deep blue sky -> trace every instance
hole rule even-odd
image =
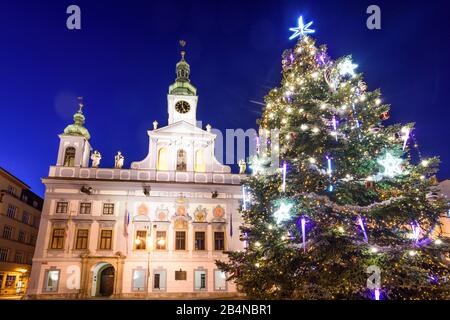
[[[174,65],[179,59],[178,39],[188,40],[187,59],[191,66],[191,79],[199,94],[198,118],[220,129],[253,127],[262,107],[249,101],[261,101],[269,89],[279,84],[281,70],[280,57],[283,50],[295,44],[288,40],[290,27],[294,26],[300,13],[308,21],[313,20],[318,43],[325,43],[334,57],[351,54],[365,76],[370,90],[381,87],[385,101],[391,104],[391,122],[416,122],[416,134],[423,156],[440,155],[442,160],[440,178],[450,178],[450,172],[448,83],[450,71],[450,9],[446,1],[343,1],[255,1],[116,1],[96,0],[46,1],[2,0],[0,14],[0,103],[2,111],[0,165],[28,183],[35,192],[42,195],[44,188],[39,178],[47,176],[49,166],[56,163],[59,133],[70,123],[77,106],[76,96],[84,96],[86,117],[93,147],[103,154],[102,166],[112,166],[115,153],[120,149],[126,157],[126,164],[146,157],[148,146],[147,130],[156,118],[162,126],[166,124],[166,97],[168,86],[175,80]],[[82,12],[82,31],[66,30],[66,7],[71,4],[80,5]],[[366,9],[369,4],[378,4],[382,11],[382,30],[371,31],[366,28]]]

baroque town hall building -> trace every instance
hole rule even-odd
[[[74,116],[74,124],[69,125],[59,137],[60,143],[56,165],[50,167],[48,176],[42,180],[46,187],[45,198],[28,291],[30,298],[86,298],[98,296],[136,297],[143,296],[156,297],[223,296],[236,294],[236,288],[216,266],[215,260],[226,260],[225,250],[242,250],[243,244],[239,238],[239,227],[242,222],[239,210],[241,175],[231,173],[230,167],[222,165],[214,156],[215,136],[208,125],[205,130],[197,126],[196,114],[198,98],[195,87],[189,81],[190,67],[181,51],[182,59],[176,66],[177,81],[168,88],[168,125],[159,129],[156,121],[153,130],[149,130],[149,152],[144,160],[131,163],[131,169],[122,168],[123,157],[117,154],[115,168],[102,168],[99,164],[100,154],[92,151],[89,132],[84,126],[85,118],[81,108]]]

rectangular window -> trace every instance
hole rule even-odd
[[[184,231],[176,231],[176,237],[175,250],[185,250],[186,248],[186,232]]]
[[[146,245],[147,231],[145,230],[138,230],[137,232],[136,230],[135,245],[135,249],[138,250],[144,250],[146,249]]]
[[[156,270],[154,271],[153,282],[153,289],[156,291],[164,291],[166,288],[166,271],[164,270]]]
[[[214,232],[214,250],[224,250],[224,232]]]
[[[87,229],[78,229],[77,231],[75,248],[76,250],[80,250],[87,249],[88,241],[88,236],[89,230]]]
[[[22,223],[27,224],[27,225],[30,224],[30,214],[24,211],[22,215]]]
[[[64,247],[65,228],[56,228],[54,230],[53,228],[52,238],[51,240],[50,249],[63,249]]]
[[[206,290],[206,271],[202,270],[195,270],[194,273],[194,289],[197,290]]]
[[[58,289],[59,280],[60,276],[60,271],[58,270],[48,270],[46,276],[44,288],[45,293],[46,292],[56,292]]]
[[[11,275],[7,275],[6,277],[5,284],[5,289],[10,288],[14,288],[16,280],[16,276]]]
[[[24,253],[19,251],[16,251],[15,256],[15,262],[20,264],[23,263]]]
[[[145,277],[146,279],[145,272],[147,271],[140,269],[135,269],[133,272],[133,286],[132,290],[135,291],[145,291]]]
[[[22,201],[27,202],[28,202],[28,196],[26,194],[22,194],[22,198],[21,196],[22,200]]]
[[[14,196],[16,195],[17,190],[14,186],[10,185],[8,185],[7,189],[7,193],[8,193]]]
[[[36,235],[30,235],[30,239],[29,244],[34,246],[36,243]]]
[[[23,231],[19,231],[18,240],[20,242],[25,243],[26,239],[26,233]]]
[[[180,271],[175,271],[175,280],[186,280],[187,278],[187,273],[186,271],[178,270]]]
[[[2,289],[3,288],[3,284],[4,274],[2,273],[0,273],[0,289]]]
[[[8,261],[8,257],[9,249],[4,248],[0,248],[0,262],[6,262]]]
[[[12,219],[15,219],[16,217],[17,207],[14,207],[16,206],[10,204],[9,206],[8,204],[7,215],[8,217]]]
[[[12,239],[13,235],[13,227],[6,225],[5,224],[3,231],[3,238],[8,239]]]
[[[110,203],[105,203],[103,206],[103,215],[113,215],[114,213],[114,204]]]
[[[205,232],[195,232],[195,250],[205,250]]]
[[[226,274],[220,270],[214,270],[214,290],[219,291],[225,291],[226,289]]]
[[[64,214],[68,212],[68,202],[57,202],[56,211],[56,213]]]
[[[81,203],[80,206],[80,214],[91,214],[91,203]]]
[[[111,250],[112,248],[112,230],[101,230],[100,243],[100,250]]]
[[[156,249],[159,250],[166,250],[166,231],[157,231],[156,234]]]

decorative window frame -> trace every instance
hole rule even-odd
[[[82,200],[79,202],[78,209],[78,215],[85,216],[92,216],[93,206],[93,202],[91,201],[86,200]],[[90,211],[87,215],[87,213],[81,213],[81,210],[82,204],[90,204]]]
[[[98,234],[98,238],[97,251],[113,251],[115,248],[115,243],[114,239],[115,235],[114,227],[112,226],[100,225],[99,227]],[[102,249],[101,246],[101,242],[102,236],[101,238],[102,231],[109,231],[107,230],[111,231],[111,248],[109,249]]]
[[[167,280],[168,274],[167,269],[166,269],[162,267],[158,267],[153,269],[151,285],[152,289],[152,292],[166,292],[167,290]],[[165,276],[164,281],[164,288],[162,289],[154,288],[154,278],[155,274],[159,273],[163,272],[164,272]],[[161,277],[160,279],[160,285],[161,283]],[[160,286],[161,288],[161,285]]]
[[[228,291],[228,282],[225,277],[225,289],[216,289],[216,271],[218,271],[223,272],[219,269],[213,269],[213,291],[219,292],[223,292]]]
[[[61,269],[57,269],[59,268],[53,266],[47,269],[45,269],[43,286],[42,289],[42,293],[47,294],[53,294],[59,292],[59,287],[61,279]],[[56,287],[56,290],[52,291],[47,290],[47,286],[49,273],[51,271],[58,271],[58,279]]]
[[[207,292],[208,290],[208,270],[205,268],[201,266],[199,266],[193,270],[193,291],[196,292]],[[205,283],[206,287],[204,288],[198,288],[198,290],[195,286],[196,278],[196,272],[200,271],[198,272],[204,272],[205,276]]]
[[[138,267],[132,269],[131,287],[131,291],[134,292],[147,292],[148,280],[148,270],[143,268],[142,266],[138,266]],[[134,285],[134,276],[136,271],[143,271],[144,273],[144,286],[142,290],[137,290],[135,286]]]

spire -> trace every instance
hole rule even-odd
[[[67,126],[64,130],[64,134],[69,135],[79,135],[83,136],[88,140],[90,139],[90,135],[88,131],[84,126],[85,121],[85,117],[83,113],[83,108],[84,106],[82,97],[78,97],[79,103],[79,110],[75,113],[73,117],[74,123],[70,125]]]
[[[179,43],[181,48],[181,59],[176,65],[176,79],[174,84],[169,87],[169,94],[192,95],[196,95],[196,89],[190,82],[189,76],[190,74],[190,65],[185,61],[186,50],[185,52],[186,41],[180,39]]]

